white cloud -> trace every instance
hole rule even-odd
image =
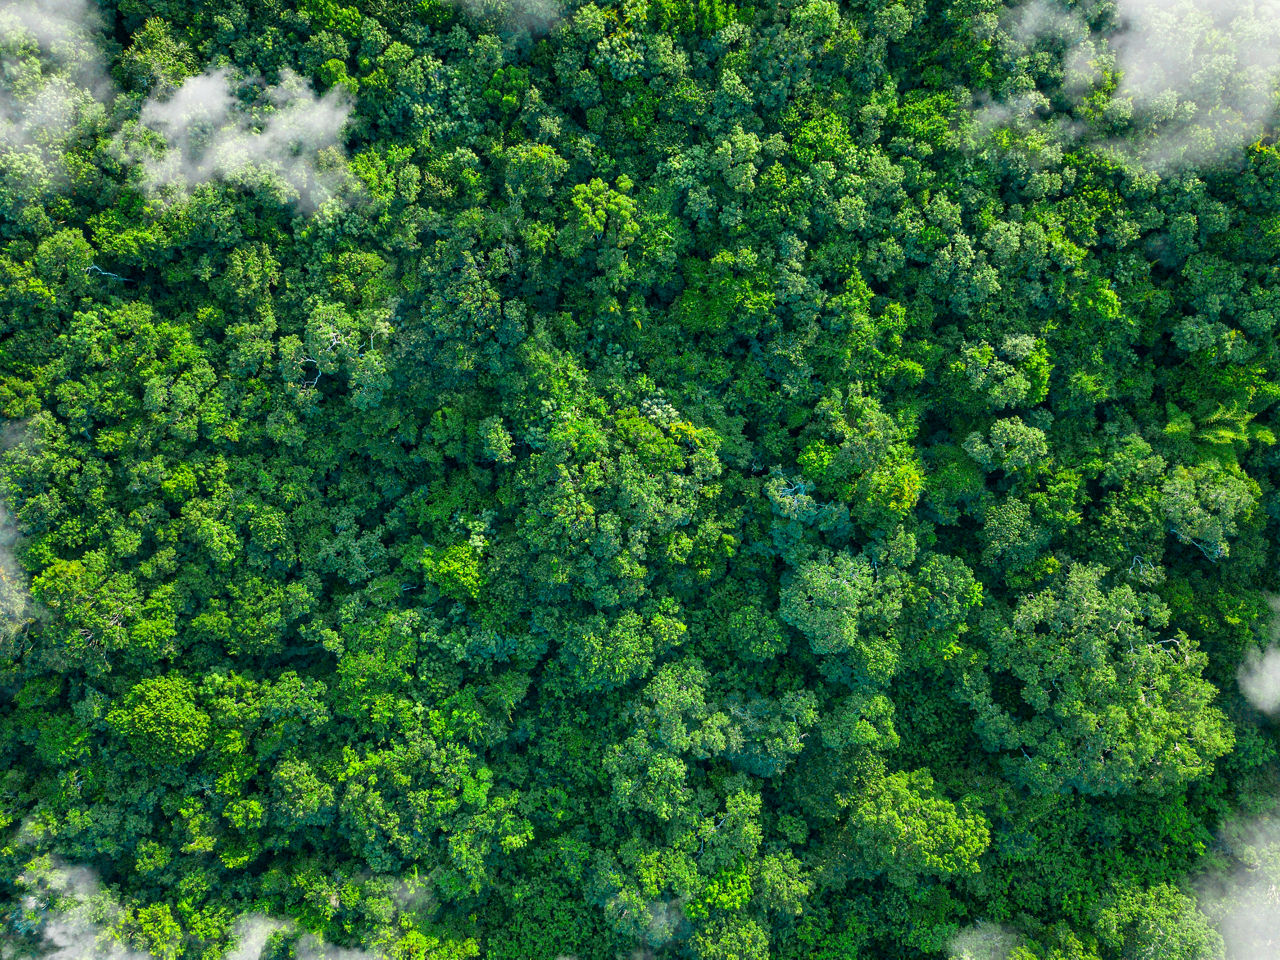
[[[1031,0],[1019,9],[1019,15],[1012,28],[1012,37],[1023,45],[1031,44],[1043,37],[1055,37],[1069,43],[1080,43],[1088,38],[1090,31],[1079,15],[1053,0]]]
[[[347,180],[342,160],[343,130],[353,108],[348,94],[341,86],[317,96],[306,80],[286,69],[274,86],[250,78],[242,86],[261,88],[251,104],[237,97],[229,70],[209,69],[161,98],[159,94],[144,102],[138,123],[158,136],[164,146],[145,145],[123,135],[116,140],[126,161],[140,166],[147,189],[183,195],[198,184],[214,181],[240,181],[266,178],[285,187],[286,197],[309,211],[341,191]],[[29,196],[62,179],[61,166],[68,137],[88,116],[104,116],[104,104],[116,94],[94,37],[103,29],[96,7],[86,0],[0,0],[0,156],[8,152],[7,177]]]
[[[962,929],[953,939],[949,947],[949,960],[1006,960],[1015,947],[1019,945],[1019,938],[1017,934],[998,924],[984,922]]]
[[[44,941],[43,960],[149,960],[148,955],[131,949],[112,935],[110,928],[120,915],[119,907],[102,891],[96,875],[89,868],[67,865],[41,857],[17,878],[20,889],[25,891],[21,906],[26,911],[42,915],[41,931]]]
[[[9,38],[13,23],[33,36],[43,47],[50,47],[74,39],[83,33],[85,24],[91,21],[92,15],[86,0],[8,0],[0,4],[0,37]]]
[[[1254,649],[1247,650],[1237,672],[1237,678],[1241,692],[1254,707],[1267,714],[1273,714],[1280,710],[1280,595],[1265,594],[1271,614],[1265,627],[1265,633],[1270,646],[1263,654]]]
[[[564,12],[559,0],[454,0],[469,15],[505,24],[510,28],[521,28],[537,33],[547,31],[560,19]]]
[[[17,531],[4,507],[0,504],[0,649],[23,631],[25,627],[33,621],[35,613],[29,591],[29,583],[25,572],[18,563],[13,552]]]
[[[984,95],[977,98],[975,117],[981,136],[1000,128],[1014,128],[1024,130],[1042,125],[1046,122],[1051,105],[1049,99],[1040,91],[1033,91],[1002,101],[996,101]]]
[[[1236,865],[1234,870],[1210,876],[1199,885],[1198,897],[1202,911],[1214,920],[1225,942],[1227,960],[1273,960],[1280,955],[1280,818],[1274,813],[1229,824],[1222,832],[1222,843],[1232,855]]]
[[[650,946],[659,947],[669,942],[675,935],[676,931],[684,920],[684,913],[679,899],[668,901],[658,901],[651,904],[649,908],[650,917],[645,937]]]
[[[1122,76],[1117,94],[1134,102],[1136,119],[1150,118],[1149,137],[1142,150],[1143,158],[1156,167],[1192,165],[1218,160],[1224,150],[1237,148],[1258,135],[1275,108],[1274,86],[1280,75],[1280,2],[1265,0],[1119,0],[1119,16],[1125,28],[1112,42]]]
[[[38,611],[31,596],[28,575],[18,562],[15,549],[20,532],[4,504],[0,502],[0,652],[6,651],[7,647],[23,634],[26,628],[37,619]],[[26,438],[24,425],[18,421],[2,421],[0,425],[0,451],[7,451],[21,444]]]
[[[0,147],[19,148],[33,145],[57,153],[81,114],[94,108],[113,91],[93,35],[102,26],[96,12],[83,0],[0,0]]]
[[[1264,713],[1271,714],[1280,709],[1280,648],[1272,646],[1265,653],[1260,654],[1255,650],[1249,650],[1238,672],[1238,680],[1241,691],[1250,703]]]
[[[121,907],[102,887],[93,869],[66,864],[44,855],[31,861],[16,881],[23,894],[21,909],[37,920],[43,941],[42,960],[154,960],[149,953],[133,949],[114,934],[124,916]],[[223,960],[259,960],[271,937],[278,932],[290,933],[296,930],[295,923],[251,912],[238,918],[230,929],[229,946]],[[385,954],[376,950],[363,950],[338,947],[307,934],[297,940],[294,949],[295,960],[385,960]]]
[[[312,208],[341,189],[341,175],[336,169],[325,169],[322,160],[327,150],[336,160],[352,105],[344,89],[337,87],[318,97],[305,80],[288,70],[282,72],[281,83],[265,87],[254,107],[245,107],[234,93],[230,71],[216,68],[190,78],[163,100],[152,98],[142,106],[139,123],[160,136],[166,147],[161,153],[143,152],[137,158],[143,167],[145,183],[155,191],[174,186],[181,193],[202,182],[240,180],[265,173],[276,177],[293,188],[301,205]]]
[[[378,952],[338,947],[320,940],[310,933],[299,940],[295,948],[295,960],[383,960],[385,954]]]
[[[1105,38],[1091,31],[1081,11],[1054,0],[1033,0],[1017,9],[1008,33],[1023,51],[1050,38],[1064,45],[1065,78],[1062,92],[1077,100],[1090,93],[1103,78],[1103,69],[1114,68],[1120,76],[1108,115],[1129,122],[1128,134],[1105,144],[1154,170],[1170,170],[1219,162],[1258,136],[1276,111],[1276,87],[1280,77],[1280,0],[1117,0],[1117,30]],[[1068,136],[1083,132],[1068,128]]]
[[[262,952],[268,941],[275,933],[291,929],[291,924],[257,913],[249,913],[238,918],[231,930],[234,947],[225,955],[225,960],[260,960]]]

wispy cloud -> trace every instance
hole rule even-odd
[[[554,26],[563,15],[564,9],[560,0],[455,0],[458,6],[469,15],[504,25],[509,28],[521,28],[537,33],[544,32]]]
[[[309,934],[300,939],[295,946],[295,960],[385,960],[385,954],[379,951],[370,951],[339,947],[321,940],[313,935]]]
[[[1266,597],[1271,613],[1265,632],[1269,643],[1268,649],[1260,654],[1255,648],[1247,651],[1238,669],[1237,678],[1242,695],[1257,709],[1266,714],[1273,714],[1280,710],[1280,596],[1269,593]]]
[[[259,913],[252,913],[241,916],[233,925],[231,933],[234,946],[226,955],[225,960],[260,960],[264,949],[272,936],[279,932],[288,932],[293,925]]]
[[[6,0],[0,4],[0,23],[14,23],[30,34],[43,46],[47,48],[75,39],[83,34],[87,24],[92,23],[95,18],[86,0]],[[8,38],[10,30],[0,25],[0,34]]]
[[[111,88],[94,35],[101,25],[95,9],[82,0],[0,0],[0,148],[38,147],[56,155],[81,116],[111,94]]]
[[[0,501],[0,654],[12,654],[16,645],[27,629],[38,617],[39,611],[31,596],[29,578],[17,559],[16,550],[20,530],[4,504]],[[0,451],[8,451],[27,440],[24,426],[20,421],[7,421],[0,424]],[[3,473],[0,469],[0,494],[6,490]]]
[[[119,918],[120,908],[109,896],[105,895],[94,872],[85,867],[65,865],[42,857],[17,878],[19,887],[24,893],[21,903],[22,910],[39,918],[45,951],[41,956],[47,960],[149,960],[150,955],[133,949],[114,936],[111,929]]]
[[[189,78],[164,98],[151,98],[142,107],[138,123],[159,136],[165,146],[160,152],[143,150],[136,154],[147,187],[160,193],[170,187],[182,195],[198,184],[214,181],[240,181],[267,173],[292,187],[300,204],[311,209],[341,190],[341,143],[352,106],[346,91],[338,86],[318,97],[305,79],[285,69],[278,84],[265,86],[251,106],[236,96],[230,71],[220,67]]]
[[[124,909],[101,885],[96,872],[84,866],[68,865],[45,856],[34,859],[16,880],[23,895],[19,907],[36,926],[41,939],[42,960],[154,960],[151,954],[121,940],[118,931],[130,927]],[[279,932],[291,938],[298,936],[296,924],[259,913],[247,913],[237,919],[230,930],[225,960],[260,960],[271,938]],[[310,933],[295,940],[292,954],[296,960],[386,960],[386,953],[376,949],[365,950],[339,947],[322,940]]]
[[[1014,948],[1019,945],[1019,938],[1016,933],[1000,925],[988,922],[984,922],[962,929],[952,940],[949,947],[949,960],[1007,960]]]
[[[1234,866],[1229,870],[1212,874],[1199,884],[1198,899],[1202,910],[1216,923],[1225,943],[1227,960],[1273,960],[1280,955],[1280,810],[1274,810],[1269,814],[1228,824],[1222,832],[1221,843],[1231,855]]]
[[[1238,672],[1238,681],[1242,693],[1251,704],[1264,713],[1272,714],[1280,710],[1280,648],[1273,646],[1260,655],[1255,649],[1248,652]]]
[[[1033,0],[1016,8],[1007,31],[1015,53],[1057,48],[1062,55],[1063,81],[1058,92],[1078,103],[1113,74],[1117,80],[1105,113],[1108,122],[1125,128],[1122,136],[1102,135],[1099,143],[1155,170],[1173,170],[1221,162],[1259,135],[1276,114],[1276,89],[1280,76],[1280,0],[1116,0],[1116,30],[1105,34],[1092,30],[1081,7],[1054,0]],[[1027,116],[1025,90],[979,110],[980,126],[1011,125]],[[1084,126],[1067,125],[1059,132],[1070,138],[1091,135]]]
[[[124,162],[140,166],[144,187],[157,194],[183,197],[195,186],[212,181],[245,182],[266,179],[285,186],[285,198],[310,211],[342,191],[348,180],[342,152],[344,129],[353,108],[348,93],[338,86],[319,96],[305,79],[286,68],[275,85],[258,78],[236,78],[228,68],[213,68],[187,79],[179,88],[164,88],[142,104],[137,125],[154,136],[123,132],[115,140]],[[26,154],[26,160],[15,156],[6,165],[8,177],[29,193],[49,178],[41,163],[56,174],[70,136],[89,115],[105,116],[103,105],[116,94],[97,41],[103,28],[96,6],[85,0],[0,0],[0,153]]]
[[[1121,77],[1117,95],[1133,102],[1135,120],[1146,135],[1141,154],[1148,163],[1157,166],[1183,166],[1211,162],[1257,136],[1276,108],[1275,87],[1280,74],[1280,2],[1262,0],[1119,0],[1118,9],[1122,30],[1111,40]]]
[[[0,650],[20,635],[35,618],[35,611],[29,589],[29,583],[25,572],[17,561],[14,550],[18,532],[6,509],[0,504]]]

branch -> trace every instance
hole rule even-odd
[[[95,264],[92,264],[85,268],[86,274],[93,273],[125,283],[131,283],[131,280],[120,275],[109,271],[104,270]]]

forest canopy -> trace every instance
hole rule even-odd
[[[73,960],[612,960],[1263,960],[1279,953],[1280,681],[1280,340],[1280,11],[1267,0],[24,0],[0,1],[0,958]]]

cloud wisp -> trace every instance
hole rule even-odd
[[[271,938],[277,933],[290,931],[292,927],[287,923],[260,913],[243,914],[233,925],[231,933],[234,945],[226,955],[225,960],[260,960],[264,950]]]
[[[26,574],[16,559],[14,547],[18,532],[6,509],[0,504],[0,652],[15,641],[35,618],[35,611]]]
[[[1212,874],[1200,882],[1197,892],[1201,910],[1215,922],[1224,940],[1226,960],[1272,960],[1280,955],[1280,809],[1251,819],[1243,819],[1224,828],[1221,841],[1234,862],[1234,869]]]
[[[998,924],[983,922],[963,929],[952,939],[948,952],[949,960],[1006,960],[1015,947],[1019,946],[1019,938],[1017,934]]]
[[[1257,815],[1236,817],[1223,825],[1218,835],[1218,849],[1229,857],[1229,865],[1210,872],[1196,886],[1201,910],[1215,922],[1226,946],[1226,960],[1273,960],[1280,955],[1280,795],[1276,796],[1269,809]],[[1265,594],[1271,613],[1262,632],[1268,643],[1267,651],[1248,650],[1236,676],[1242,694],[1255,709],[1272,717],[1280,712],[1280,595]]]
[[[283,199],[311,213],[330,197],[341,195],[348,183],[343,151],[344,130],[353,106],[346,90],[338,86],[318,96],[306,80],[290,70],[282,70],[278,84],[267,84],[259,78],[237,78],[226,68],[211,68],[174,88],[166,88],[142,103],[137,125],[149,133],[121,132],[114,140],[123,160],[140,168],[143,186],[157,196],[186,197],[194,187],[210,181],[283,185]],[[93,129],[106,119],[106,106],[116,95],[98,40],[104,28],[96,7],[87,0],[0,0],[0,155],[5,157],[5,178],[24,196],[52,189],[66,178],[62,169],[69,141],[77,129]]]
[[[17,658],[29,627],[39,619],[41,611],[31,596],[29,577],[19,562],[17,547],[21,531],[2,500],[0,500],[0,660]],[[27,441],[25,426],[19,421],[10,420],[0,423],[0,454],[9,451]],[[7,493],[6,472],[0,463],[0,496]]]
[[[81,866],[65,864],[48,857],[39,857],[16,879],[24,893],[19,906],[39,935],[42,960],[154,960],[152,953],[122,940],[120,931],[130,927],[126,912],[114,898],[103,889],[94,870]],[[260,960],[276,933],[295,941],[291,952],[296,960],[385,960],[384,952],[337,947],[308,933],[298,938],[296,924],[259,913],[246,913],[232,925],[224,960]]]
[[[44,947],[43,960],[149,960],[151,955],[131,949],[114,935],[111,928],[120,919],[120,907],[102,891],[96,875],[89,868],[66,865],[42,857],[17,878],[20,888],[26,890],[20,905],[24,912],[39,918]]]
[[[0,0],[0,151],[36,147],[56,156],[85,112],[100,108],[100,103],[113,92],[94,35],[102,27],[96,11],[84,0]]]
[[[1261,133],[1264,125],[1274,116],[1276,83],[1280,76],[1280,4],[1272,0],[1119,0],[1118,9],[1122,30],[1111,40],[1121,77],[1117,95],[1134,103],[1134,117],[1146,134],[1144,160],[1157,167],[1198,165],[1222,160],[1224,152],[1236,149]]]
[[[1266,598],[1270,611],[1270,617],[1266,625],[1265,633],[1269,644],[1265,652],[1259,653],[1255,648],[1247,651],[1238,669],[1237,680],[1242,694],[1248,702],[1262,713],[1273,715],[1280,711],[1280,595],[1268,594]]]
[[[147,187],[159,193],[172,189],[183,195],[199,184],[216,181],[243,182],[266,173],[291,187],[302,207],[313,209],[342,190],[341,148],[344,128],[353,107],[344,89],[337,87],[318,97],[305,79],[285,69],[278,84],[264,87],[253,106],[247,106],[236,96],[231,73],[223,67],[191,77],[164,99],[152,98],[143,104],[138,123],[158,136],[165,146],[161,151],[141,151],[138,158]]]
[[[1249,650],[1238,672],[1238,682],[1242,693],[1253,706],[1262,712],[1270,715],[1280,711],[1280,648],[1273,646],[1260,655],[1256,650]]]
[[[1033,0],[1016,8],[1007,30],[1014,54],[1054,51],[1061,57],[1062,81],[1056,93],[1079,107],[1085,99],[1110,85],[1101,120],[1123,133],[1100,134],[1082,123],[1058,124],[1070,139],[1097,137],[1099,144],[1153,170],[1164,172],[1224,163],[1260,134],[1277,114],[1277,86],[1280,82],[1280,0],[1116,0],[1113,29],[1095,30],[1086,17],[1086,8],[1054,0]],[[1022,91],[979,110],[979,128],[1042,122],[1048,99]]]
[[[295,947],[295,960],[385,960],[385,955],[379,952],[339,947],[320,940],[312,934],[307,934],[298,941]]]
[[[504,25],[507,29],[523,29],[535,34],[546,33],[564,16],[565,11],[561,0],[453,0],[468,15],[491,23]]]

